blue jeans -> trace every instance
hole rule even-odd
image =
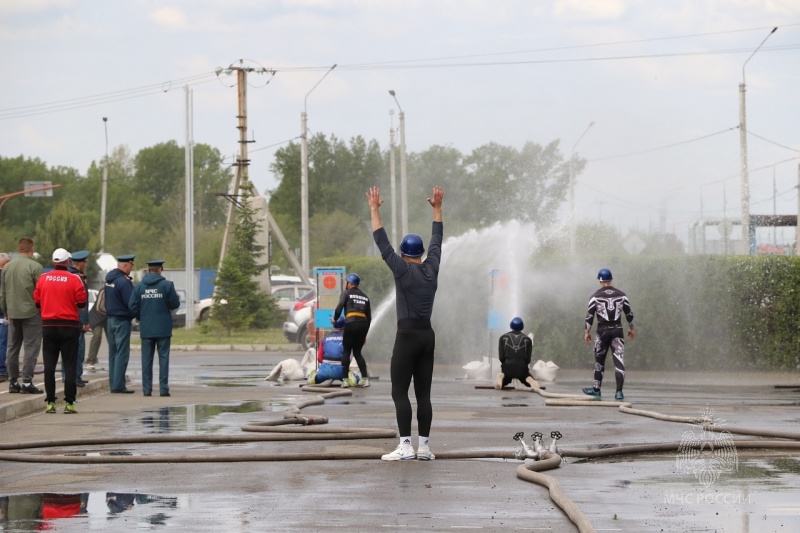
[[[110,390],[115,391],[125,390],[126,386],[125,379],[130,353],[131,321],[112,317],[108,317],[107,322],[107,340],[109,347],[109,384]]]
[[[3,322],[0,326],[0,375],[8,375],[6,364],[6,355],[8,335],[8,325],[3,318]]]
[[[142,388],[144,394],[151,394],[152,390],[153,372],[153,365],[156,348],[158,350],[159,370],[159,384],[160,394],[165,394],[169,393],[168,379],[169,371],[169,360],[171,341],[171,337],[162,337],[160,338],[141,338],[142,360]]]

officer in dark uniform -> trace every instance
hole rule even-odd
[[[594,353],[595,359],[594,382],[593,386],[582,389],[583,393],[601,399],[601,388],[607,351],[611,348],[615,367],[616,389],[615,400],[624,400],[623,390],[625,368],[623,359],[625,343],[621,318],[624,314],[629,325],[628,338],[634,340],[634,316],[628,298],[624,292],[612,286],[613,275],[608,268],[601,268],[598,273],[598,278],[601,288],[593,293],[589,302],[585,322],[584,339],[586,344],[590,344],[593,318],[597,316],[597,329],[594,341]]]
[[[159,379],[160,397],[170,396],[168,381],[171,338],[173,329],[171,311],[180,307],[180,299],[174,287],[173,282],[166,279],[161,275],[165,261],[160,259],[147,262],[148,272],[134,288],[128,303],[130,311],[139,321],[139,330],[142,346],[142,387],[144,396],[151,396],[152,390],[154,354],[157,348],[159,363]]]
[[[89,329],[89,312],[87,303],[87,307],[79,310],[79,318],[81,322],[81,328],[78,340],[78,349],[76,363],[76,386],[81,387],[85,386],[86,382],[82,379],[86,348],[85,338],[85,334]],[[88,258],[91,253],[87,250],[82,250],[71,254],[71,265],[68,269],[68,271],[79,276],[82,281],[88,297],[88,289],[87,278],[85,272]],[[62,378],[64,378],[64,372],[62,367]]]
[[[130,276],[134,266],[135,254],[127,254],[116,257],[118,266],[106,275],[104,289],[107,321],[106,330],[109,352],[109,387],[111,393],[124,393],[128,394],[136,392],[126,387],[126,373],[130,355],[130,339],[132,328],[131,320],[135,317],[130,311],[128,305],[133,289],[132,280]]]
[[[531,362],[533,342],[530,337],[523,334],[524,323],[520,317],[514,317],[510,323],[511,330],[500,337],[499,342],[499,357],[501,364],[501,370],[495,382],[495,389],[501,390],[515,379],[534,390],[539,389],[538,384],[529,372],[529,366]]]
[[[369,299],[359,288],[360,278],[356,273],[351,273],[346,278],[346,290],[342,293],[331,320],[333,324],[344,313],[345,321],[343,341],[344,352],[342,358],[342,367],[345,373],[349,372],[351,352],[357,362],[362,378],[360,383],[362,387],[369,387],[369,382],[366,362],[362,354],[362,348],[365,342],[371,323],[371,308]]]

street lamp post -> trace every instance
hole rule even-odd
[[[399,110],[400,155],[401,192],[401,216],[402,232],[404,235],[408,234],[408,220],[407,197],[407,162],[405,136],[405,119],[403,110],[398,101],[394,90],[389,90],[389,94],[394,98]]]
[[[574,163],[574,153],[578,144],[594,124],[592,120],[573,146],[570,154],[569,175],[570,214],[570,252],[573,256],[576,252],[576,235],[575,212],[575,186]]]
[[[304,110],[301,115],[301,265],[306,276],[310,272],[309,250],[309,219],[308,196],[308,163],[307,130],[307,98],[320,83],[338,66],[334,64],[307,93],[304,100]]]
[[[391,232],[392,244],[397,246],[397,218],[396,185],[396,174],[395,151],[395,131],[392,118],[395,110],[389,110],[390,118],[390,173],[391,195],[391,215],[392,225]]]
[[[740,145],[741,173],[741,193],[742,239],[747,245],[749,254],[755,254],[755,232],[750,223],[749,175],[748,168],[747,141],[746,113],[745,94],[746,90],[745,79],[745,67],[748,62],[763,45],[766,41],[778,28],[774,27],[771,31],[751,54],[743,64],[742,69],[742,81],[739,85]]]

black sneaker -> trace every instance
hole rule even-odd
[[[45,392],[41,389],[37,388],[34,384],[30,383],[24,383],[20,388],[20,393],[35,394],[41,394]]]
[[[20,393],[21,391],[21,387],[18,382],[13,382],[9,384],[9,393]]]

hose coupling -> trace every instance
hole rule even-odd
[[[563,435],[558,431],[553,431],[550,435],[553,440],[552,440],[548,450],[552,453],[558,454],[557,441],[562,438]]]

